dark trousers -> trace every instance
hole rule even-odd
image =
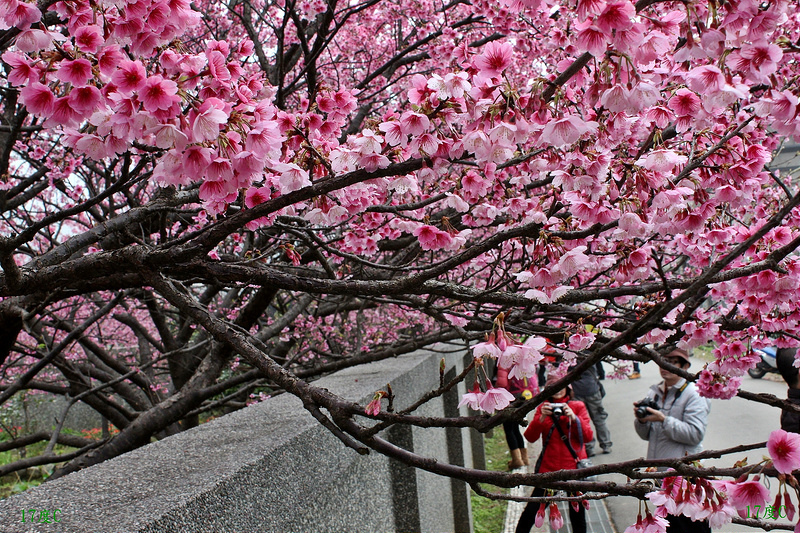
[[[519,423],[513,422],[504,422],[503,426],[509,450],[520,449],[525,447],[525,441],[521,433]]]
[[[521,515],[515,531],[515,533],[529,533],[535,522],[535,517],[541,503],[535,502],[529,502],[526,506]],[[568,506],[569,510],[569,517],[572,527],[573,533],[586,533],[586,516],[585,509],[579,504],[578,511],[574,511],[571,502]],[[539,497],[544,496],[546,490],[539,488],[535,488],[532,494],[533,497]]]
[[[595,440],[599,443],[600,447],[604,450],[612,448],[611,436],[606,421],[608,415],[602,403],[602,394],[599,390],[593,394],[586,396],[575,396],[575,399],[582,401],[585,405],[592,421],[594,425],[595,431],[592,441],[585,443],[587,453],[593,452]]]
[[[701,521],[694,521],[689,517],[682,515],[677,516],[669,515],[667,517],[669,524],[666,530],[667,533],[711,533],[711,529],[707,520]]]

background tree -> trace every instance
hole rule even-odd
[[[741,375],[756,362],[752,347],[800,345],[800,262],[794,253],[800,243],[797,183],[768,166],[782,139],[798,134],[798,2],[605,0],[389,1],[97,0],[4,1],[0,7],[0,47],[4,66],[0,134],[0,356],[3,402],[28,389],[87,403],[120,431],[99,443],[54,433],[43,437],[80,447],[68,456],[42,455],[5,467],[0,472],[68,460],[55,477],[110,458],[196,423],[203,412],[242,407],[253,392],[294,393],[317,419],[353,448],[375,450],[423,468],[475,482],[512,483],[507,477],[431,463],[384,443],[364,421],[364,409],[313,386],[313,377],[447,341],[478,342],[466,402],[492,414],[440,420],[380,411],[380,393],[368,412],[383,423],[471,427],[485,431],[509,417],[520,420],[546,396],[492,415],[509,403],[485,381],[484,358],[494,357],[515,375],[532,376],[546,346],[560,353],[565,380],[602,359],[627,372],[627,361],[653,361],[672,370],[652,344],[690,348],[714,342],[715,361],[691,378],[709,398],[739,395],[781,406],[783,402],[739,391]],[[720,492],[715,521],[734,515],[729,485],[705,483],[709,472],[686,460],[669,462],[707,494]],[[643,496],[651,485],[612,486],[573,480],[562,474],[534,478],[541,486]],[[659,478],[642,464],[608,467],[641,478]],[[662,489],[668,499],[685,488],[686,479]],[[745,470],[733,468],[716,474],[738,477]]]

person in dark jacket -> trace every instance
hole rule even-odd
[[[608,415],[603,406],[602,400],[605,395],[598,374],[598,367],[603,370],[599,361],[595,366],[588,368],[572,385],[575,399],[584,402],[594,426],[596,439],[605,454],[611,453],[612,449],[611,435],[606,423]],[[586,453],[590,457],[595,456],[594,447],[595,439],[586,442]]]
[[[577,461],[562,437],[560,431],[554,431],[556,423],[561,429],[579,460],[588,458],[583,443],[591,440],[593,436],[589,414],[583,403],[572,398],[572,389],[568,387],[557,392],[546,402],[537,407],[532,421],[524,433],[525,438],[531,442],[544,438],[543,449],[536,465],[536,472],[548,472],[577,468]],[[529,533],[535,522],[536,513],[544,503],[532,502],[527,504],[519,519],[515,533]],[[586,520],[584,507],[579,505],[577,510],[570,504],[569,513],[573,533],[586,533]],[[546,490],[536,487],[532,494],[533,498],[544,496]],[[565,404],[554,413],[554,405]]]
[[[787,397],[788,402],[800,406],[800,370],[794,364],[797,348],[779,348],[776,354],[776,362],[778,369],[788,386]],[[800,413],[794,411],[782,410],[780,419],[781,429],[788,432],[800,433]]]
[[[512,460],[508,464],[508,469],[511,470],[522,468],[529,465],[528,455],[525,441],[520,430],[520,424],[516,422],[507,421],[503,423],[504,431]],[[534,380],[521,380],[517,378],[508,378],[509,369],[498,367],[495,382],[495,386],[504,388],[516,397],[521,397],[527,400],[531,398],[534,394],[538,393],[538,386],[536,386]]]

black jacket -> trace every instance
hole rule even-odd
[[[800,433],[800,413],[797,412],[782,410],[780,420],[782,429],[788,432]],[[788,390],[787,400],[791,403],[800,406],[800,389],[790,388]]]

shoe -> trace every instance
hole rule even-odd
[[[525,466],[529,466],[529,461],[527,448],[524,447],[520,449],[520,452],[522,461]]]
[[[612,452],[612,448],[610,447],[603,449],[603,454],[611,454]]]
[[[508,462],[508,470],[513,470],[519,468],[523,468],[524,464],[522,460],[521,453],[520,449],[515,449],[510,451],[511,456],[512,460]]]
[[[593,449],[586,449],[587,457],[593,457],[596,455]]]
[[[641,378],[641,374],[638,372],[632,372],[628,377],[628,379],[637,379]]]

